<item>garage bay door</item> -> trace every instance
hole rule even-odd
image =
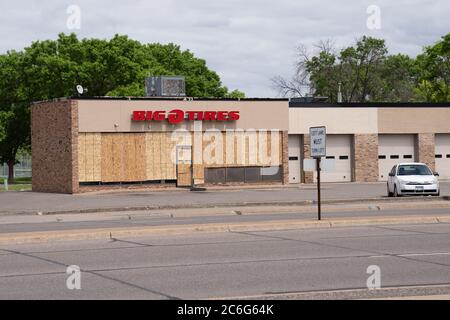
[[[444,179],[450,179],[450,134],[435,134],[435,165],[436,171],[440,174],[439,178]]]
[[[414,151],[415,139],[414,135],[400,135],[393,134],[391,135],[379,135],[379,181],[387,181],[389,172],[395,164],[402,162],[414,162]]]
[[[301,147],[300,139],[300,135],[289,135],[289,147],[288,145],[289,153],[289,183],[300,183],[301,178],[300,177],[300,167],[301,163],[300,158],[300,145]]]
[[[335,166],[334,170],[330,171],[322,171],[321,176],[321,181],[326,182],[349,182],[352,180],[351,167],[351,135],[327,135],[326,147],[327,149],[327,154],[326,158],[331,159],[335,161]],[[316,171],[314,174],[314,179],[316,182]]]

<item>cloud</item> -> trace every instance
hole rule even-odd
[[[269,97],[277,94],[270,88],[270,78],[276,75],[288,76],[292,74],[295,57],[295,48],[301,43],[310,46],[322,39],[333,39],[339,48],[353,43],[355,39],[365,34],[385,38],[392,53],[402,52],[414,56],[420,52],[422,47],[438,41],[441,36],[449,32],[450,23],[447,16],[450,11],[450,3],[444,0],[356,1],[351,0],[335,1],[327,0],[311,1],[289,0],[268,1],[250,0],[188,0],[151,1],[139,0],[129,1],[107,0],[20,1],[10,2],[2,1],[0,16],[2,23],[0,29],[0,53],[12,49],[21,49],[35,40],[54,39],[61,32],[72,32],[66,28],[67,6],[75,4],[81,8],[81,29],[75,32],[81,37],[109,38],[116,33],[125,34],[142,42],[173,42],[205,59],[210,67],[219,73],[225,85],[232,89],[237,88],[246,92],[247,96]],[[366,10],[369,5],[378,5],[381,11],[381,30],[369,30],[365,24],[368,17]]]

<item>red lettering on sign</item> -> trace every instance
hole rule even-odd
[[[199,121],[203,121],[204,119],[204,113],[200,111],[201,112],[197,111],[196,113],[197,115],[197,119],[195,120]]]
[[[205,111],[207,112],[204,112],[204,120],[207,121],[212,121],[216,120],[216,112],[209,111]]]
[[[181,110],[176,109],[171,111],[170,112],[168,116],[168,121],[173,124],[177,124],[182,122],[184,119],[184,112]]]
[[[153,114],[153,120],[157,121],[161,121],[165,120],[166,114],[166,112],[164,111],[155,111]]]
[[[228,120],[231,121],[236,121],[240,119],[240,116],[239,111],[232,111],[228,113]]]
[[[134,111],[133,114],[133,121],[145,121],[146,119],[146,112],[144,111]]]
[[[163,111],[133,111],[132,120],[135,121],[162,121],[166,119],[173,124],[178,124],[186,120],[191,121],[236,121],[240,119],[239,111],[185,111],[178,109],[174,109],[169,112]],[[185,119],[185,115],[188,117]]]
[[[217,112],[217,121],[226,121],[227,119],[227,117],[226,117],[228,113],[229,112],[224,111],[221,111]]]
[[[197,112],[195,111],[186,111],[186,113],[188,116],[188,120],[190,121],[194,121],[196,120],[196,116]]]

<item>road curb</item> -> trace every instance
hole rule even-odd
[[[0,245],[11,244],[19,244],[69,240],[90,240],[109,239],[127,237],[136,237],[154,235],[169,235],[186,234],[200,232],[233,232],[294,230],[324,228],[334,228],[352,226],[385,225],[394,224],[421,224],[450,223],[450,215],[442,215],[440,216],[406,216],[401,217],[393,216],[366,218],[358,218],[350,219],[346,218],[338,219],[326,219],[321,221],[307,220],[278,220],[258,222],[201,224],[183,225],[118,228],[90,229],[55,231],[35,232],[0,234]]]
[[[9,215],[33,215],[37,214],[42,215],[55,215],[74,214],[97,213],[111,212],[130,211],[152,211],[159,210],[182,209],[194,209],[217,208],[240,207],[276,206],[303,206],[316,204],[316,200],[303,200],[299,201],[284,201],[262,202],[247,202],[227,203],[205,204],[164,205],[130,206],[120,207],[90,208],[84,209],[66,210],[44,211],[26,211],[13,213]],[[322,200],[322,204],[340,204],[363,203],[375,202],[376,203],[409,203],[429,201],[450,201],[450,196],[443,196],[439,197],[415,198],[376,198],[340,199]]]

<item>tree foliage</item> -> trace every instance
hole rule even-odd
[[[338,52],[331,41],[320,42],[316,47],[317,52],[311,57],[303,45],[299,49],[299,58],[296,64],[295,76],[289,81],[279,76],[272,79],[275,88],[284,96],[301,96],[306,94],[326,96],[330,102],[336,102],[338,98],[338,92],[340,87],[343,102],[355,102],[374,101],[398,102],[417,101],[434,102],[449,101],[450,95],[450,33],[433,46],[424,48],[424,52],[415,59],[403,54],[389,55],[384,40],[365,36],[360,39],[352,46],[344,48]]]
[[[188,96],[199,97],[246,97],[243,93],[237,90],[229,92],[227,87],[222,85],[219,75],[208,68],[205,60],[195,57],[193,53],[174,44],[142,44],[125,36],[117,35],[110,40],[98,39],[78,39],[75,34],[60,34],[57,40],[36,41],[20,52],[11,51],[0,56],[0,163],[6,162],[9,166],[14,164],[19,149],[30,147],[30,106],[31,102],[76,95],[76,85],[80,84],[88,90],[88,96],[144,96],[144,79],[149,76],[168,75],[181,75],[186,77],[186,92]]]
[[[425,48],[423,54],[419,55],[416,60],[419,76],[419,83],[415,91],[418,97],[423,100],[435,102],[441,102],[450,101],[450,32],[440,41],[434,45]]]

